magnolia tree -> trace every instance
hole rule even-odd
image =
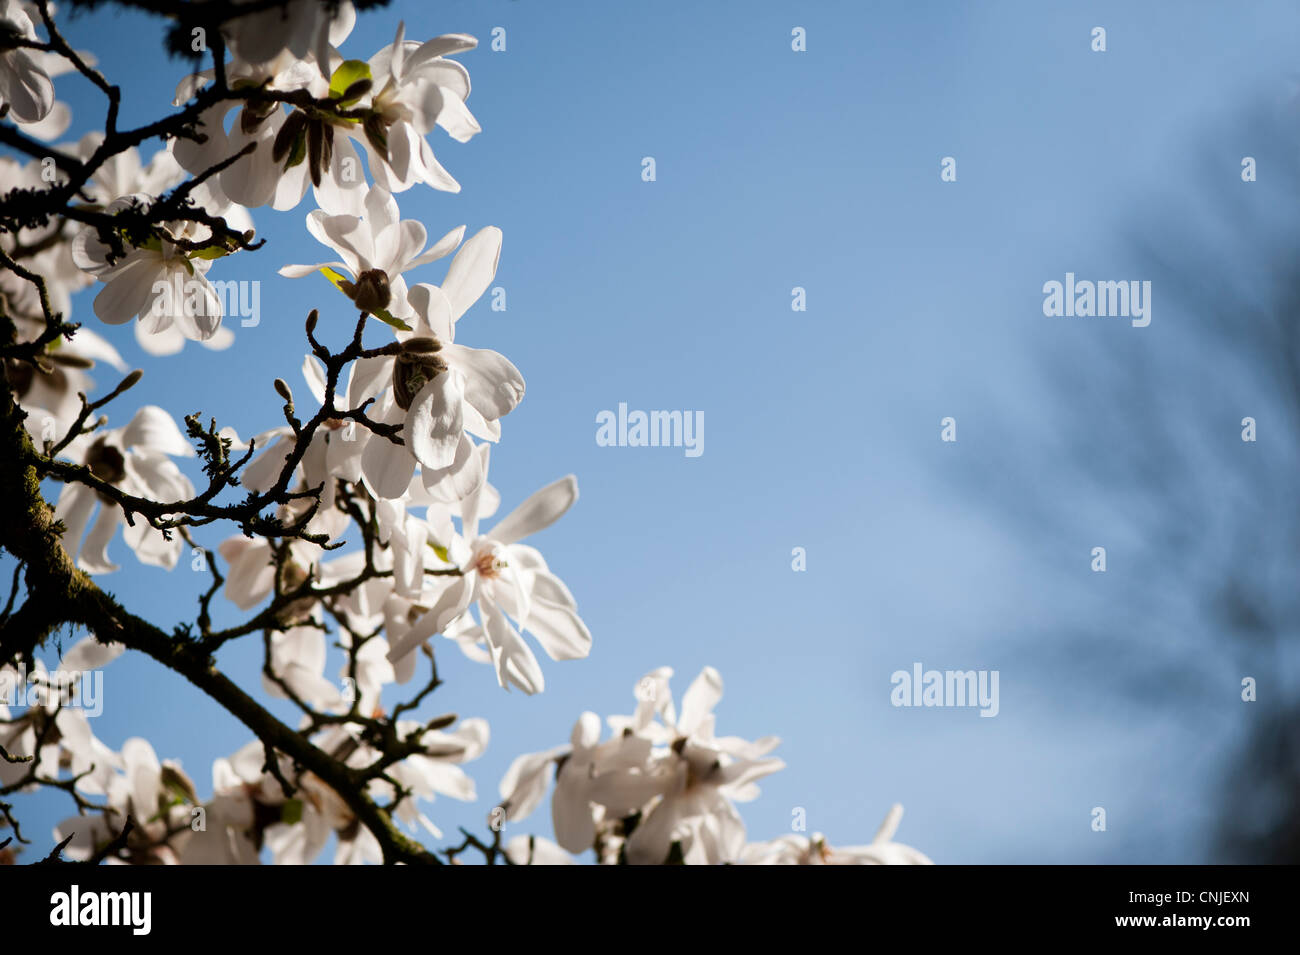
[[[481,832],[445,839],[426,812],[436,795],[475,800],[475,784],[463,768],[489,745],[487,720],[426,713],[439,685],[435,643],[489,666],[499,688],[539,694],[546,682],[534,643],[554,662],[586,658],[593,642],[571,592],[527,538],[560,519],[579,496],[574,476],[563,477],[520,502],[503,502],[489,480],[489,450],[526,390],[523,376],[503,354],[465,344],[457,326],[493,282],[503,239],[499,228],[434,230],[400,215],[397,197],[411,189],[460,190],[429,144],[437,129],[461,143],[481,129],[467,106],[470,78],[458,58],[477,44],[464,33],[408,40],[404,29],[366,60],[342,52],[361,2],[214,0],[184,4],[127,3],[170,17],[169,46],[191,57],[169,115],[136,129],[118,126],[121,91],[63,38],[49,2],[0,1],[0,141],[14,154],[0,159],[0,341],[5,382],[0,413],[0,541],[14,568],[0,624],[0,853],[11,862],[37,839],[20,826],[24,793],[69,801],[69,815],[37,857],[124,863],[316,862],[333,838],[335,862],[436,863],[571,863],[589,851],[599,863],[927,863],[924,855],[892,840],[902,809],[894,807],[870,844],[831,848],[819,834],[750,843],[734,803],[756,797],[758,780],[781,768],[775,736],[751,742],[714,731],[722,677],[707,667],[675,703],[666,666],[637,681],[631,716],[580,715],[566,744],[513,760]],[[285,277],[326,276],[321,302],[306,315],[300,394],[279,378],[264,432],[245,438],[210,418],[127,404],[142,371],[128,371],[111,340],[129,324],[141,349],[160,360],[192,341],[218,352],[233,340],[211,272],[259,247],[249,210],[296,214],[307,198],[306,230],[327,250],[318,264],[277,264]],[[230,712],[252,736],[237,752],[215,758],[206,790],[139,736],[115,750],[94,736],[81,691],[98,670],[126,651],[149,655]],[[193,554],[211,576],[190,622],[168,632],[100,588],[118,534],[140,563],[170,569]],[[261,693],[290,701],[299,718],[285,723],[216,666],[216,652],[238,640],[262,641]],[[56,98],[55,78],[77,72],[106,98],[103,127],[70,141],[70,110]],[[550,790],[554,838],[502,835],[542,804]],[[111,389],[96,389],[88,373],[101,364],[124,374]],[[214,626],[212,601],[230,600],[242,622]],[[71,645],[52,669],[38,655],[57,636]],[[72,296],[83,289],[95,321],[73,323]],[[197,487],[176,460],[195,457],[203,473]],[[425,267],[447,259],[440,284]],[[139,147],[162,141],[146,163]]]

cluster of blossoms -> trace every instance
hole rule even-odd
[[[441,838],[425,807],[438,795],[474,801],[475,784],[460,766],[486,750],[489,724],[481,718],[415,719],[416,706],[441,683],[434,662],[434,638],[450,639],[469,659],[490,666],[500,687],[535,695],[546,687],[535,645],[554,662],[586,658],[593,641],[568,588],[527,539],[558,521],[579,496],[572,475],[550,483],[498,518],[502,497],[488,480],[490,449],[525,392],[524,378],[506,356],[457,342],[456,327],[494,281],[503,242],[499,228],[454,228],[431,243],[422,223],[401,218],[396,196],[418,184],[458,191],[426,140],[438,128],[462,143],[480,130],[468,108],[469,74],[453,57],[475,47],[462,33],[409,42],[404,31],[367,60],[347,59],[338,51],[353,27],[352,7],[293,0],[224,23],[225,62],[185,78],[175,96],[192,121],[146,164],[132,145],[112,150],[113,135],[92,134],[61,149],[66,163],[0,161],[4,193],[60,190],[82,163],[68,216],[0,232],[3,259],[44,280],[43,290],[17,269],[0,272],[0,297],[19,344],[49,342],[35,361],[6,357],[5,374],[45,476],[63,481],[55,510],[68,556],[89,576],[117,571],[108,551],[118,533],[142,563],[172,570],[194,541],[189,531],[224,515],[242,529],[206,555],[227,568],[203,601],[196,640],[206,652],[260,631],[265,646],[264,690],[299,708],[299,728],[323,763],[310,765],[258,738],[212,767],[212,796],[204,802],[187,773],[136,737],[115,751],[96,739],[84,714],[55,700],[14,713],[0,703],[1,796],[51,785],[72,795],[79,811],[54,834],[68,857],[137,863],[234,862],[313,862],[334,838],[336,863],[393,861],[393,838],[374,826],[375,814]],[[719,673],[706,668],[674,709],[666,667],[641,680],[635,714],[610,718],[607,741],[595,714],[583,713],[568,745],[515,760],[501,786],[500,823],[521,821],[545,799],[551,778],[555,842],[521,835],[485,848],[513,863],[568,863],[587,850],[606,863],[917,863],[926,857],[891,841],[897,811],[870,846],[831,850],[819,836],[750,844],[734,803],[754,798],[758,780],[784,765],[768,755],[779,741],[715,736],[713,708],[723,692]],[[279,269],[287,279],[323,275],[360,316],[351,346],[335,354],[316,341],[313,311],[301,373],[316,407],[305,424],[289,385],[277,379],[286,421],[244,441],[230,429],[204,431],[193,416],[183,431],[165,409],[147,404],[116,429],[89,418],[90,370],[98,360],[125,371],[115,347],[86,328],[50,337],[51,313],[70,315],[72,294],[97,284],[93,314],[108,326],[133,322],[137,342],[153,356],[174,355],[187,340],[222,349],[233,341],[210,270],[252,244],[252,208],[294,209],[311,190],[317,208],[306,216],[307,229],[335,258]],[[31,136],[58,138],[71,118],[51,84],[69,58],[40,47],[35,10],[15,0],[0,0],[0,30],[24,42],[0,46],[0,111]],[[58,669],[90,672],[109,663],[124,647],[87,637],[66,654]],[[236,609],[255,616],[225,630],[213,629],[207,604],[220,588]],[[213,484],[201,493],[177,462],[197,454]],[[391,705],[392,693],[415,680],[424,660],[430,673],[410,701]],[[420,281],[415,271],[448,258],[441,282]],[[238,485],[248,496],[244,504],[219,505],[218,492]],[[372,317],[386,344],[368,349],[360,341]],[[330,641],[343,650],[342,666],[330,673]],[[360,794],[340,791],[339,777],[353,782]]]
[[[150,743],[141,738],[128,739],[117,753],[96,740],[81,709],[60,705],[58,691],[50,691],[46,700],[11,721],[8,708],[0,703],[0,745],[11,752],[34,752],[34,765],[0,763],[0,785],[37,786],[36,780],[57,778],[60,767],[71,771],[79,804],[88,807],[91,799],[100,798],[96,813],[73,816],[59,825],[55,833],[68,859],[87,860],[133,820],[121,854],[108,862],[139,864],[257,864],[263,846],[276,864],[307,864],[320,856],[331,836],[337,836],[335,863],[380,862],[381,856],[376,840],[332,789],[282,756],[271,773],[262,744],[255,740],[212,766],[212,798],[201,802],[194,783],[177,762],[159,759]],[[407,794],[394,814],[404,822],[421,826],[437,837],[442,834],[416,806],[415,800],[431,801],[439,794],[462,800],[475,799],[474,783],[458,764],[477,758],[488,744],[488,724],[482,719],[466,719],[449,731],[399,722],[397,730],[417,733],[421,751],[393,768],[392,781],[375,785],[391,796],[399,785]],[[105,664],[121,652],[86,637],[62,657],[57,672],[86,671]],[[341,726],[320,741],[349,765],[362,766],[377,755]],[[11,668],[0,668],[0,687],[13,687],[22,676]],[[43,667],[28,677],[32,687],[52,685]],[[280,779],[293,779],[292,794],[286,794]]]
[[[706,666],[685,692],[679,714],[668,686],[673,670],[664,666],[644,676],[636,686],[636,712],[607,718],[611,737],[601,742],[601,721],[597,714],[585,711],[574,725],[569,744],[516,758],[500,785],[501,805],[508,820],[523,819],[539,805],[554,777],[551,807],[556,844],[542,843],[541,857],[550,863],[572,862],[566,854],[594,850],[598,861],[608,864],[928,864],[929,860],[916,850],[890,841],[903,811],[895,805],[871,846],[830,849],[822,837],[787,836],[768,843],[746,843],[746,828],[734,804],[758,797],[757,781],[785,766],[781,760],[767,755],[781,742],[773,736],[753,741],[715,735],[714,708],[723,694],[722,678],[716,669]]]

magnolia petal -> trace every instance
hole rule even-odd
[[[200,344],[204,347],[214,351],[221,351],[230,347],[234,342],[234,333],[227,327],[223,325],[215,331],[211,337],[205,340],[201,340]]]
[[[369,399],[377,397],[387,384],[392,371],[393,360],[389,357],[361,358],[352,364],[347,389],[347,410],[356,410]]]
[[[264,493],[274,487],[282,471],[295,442],[293,438],[286,435],[278,438],[275,442],[258,454],[244,470],[239,479],[242,486],[258,493]]]
[[[462,225],[450,231],[429,248],[410,262],[407,268],[412,268],[438,260],[449,254],[459,245],[463,238],[466,227]]]
[[[78,557],[78,567],[90,574],[103,574],[113,572],[120,568],[107,557],[107,548],[123,520],[123,513],[116,505],[101,505],[95,521],[84,541]]]
[[[576,861],[557,845],[542,837],[520,835],[509,840],[504,849],[505,855],[514,865],[577,865]]]
[[[589,655],[592,644],[591,633],[578,615],[570,608],[540,600],[534,595],[529,605],[526,628],[538,641],[551,659],[559,661],[585,658]]]
[[[406,66],[407,72],[412,71],[432,59],[475,49],[478,42],[476,38],[468,34],[454,33],[439,36],[424,42],[415,53],[408,55]]]
[[[458,320],[478,299],[494,279],[497,270],[502,241],[502,232],[498,227],[489,226],[481,230],[464,243],[453,259],[443,283],[442,288],[452,306],[453,321]]]
[[[481,127],[464,102],[449,90],[443,90],[442,107],[437,117],[437,125],[443,128],[453,140],[464,143],[480,132]]]
[[[72,114],[70,108],[64,103],[56,100],[48,114],[42,119],[32,123],[18,122],[22,127],[23,132],[35,138],[48,142],[63,136],[70,126],[72,121]]]
[[[525,383],[518,369],[500,353],[489,349],[479,349],[449,343],[441,349],[445,360],[465,376],[465,399],[488,421],[496,420],[513,410],[521,401],[525,391]]]
[[[121,438],[124,447],[138,447],[175,456],[193,456],[195,452],[181,434],[170,414],[160,407],[153,405],[142,406],[123,430]]]
[[[390,499],[400,498],[405,494],[414,474],[416,462],[407,448],[379,435],[371,435],[367,440],[361,458],[361,470],[366,485],[375,496]]]
[[[93,636],[88,636],[74,644],[60,659],[59,668],[68,671],[84,671],[98,669],[113,661],[125,651],[125,645],[117,642],[102,643]]]
[[[175,568],[185,543],[174,533],[170,541],[165,538],[161,531],[150,526],[143,520],[137,519],[134,525],[123,526],[123,538],[141,563],[170,570]]]
[[[468,576],[457,577],[442,593],[432,608],[425,614],[401,637],[393,641],[388,654],[389,661],[399,661],[430,637],[444,630],[450,622],[461,615],[468,608],[472,594],[472,587]]]
[[[497,524],[487,536],[503,544],[510,544],[550,526],[562,516],[578,498],[577,477],[568,475],[537,491]]]
[[[310,391],[318,403],[324,405],[325,399],[327,382],[325,372],[317,359],[311,355],[306,355],[302,368],[303,376]]]
[[[490,611],[485,613],[485,634],[497,674],[499,685],[507,691],[512,683],[529,696],[545,690],[544,676],[534,654],[504,614]]]
[[[711,712],[723,695],[723,682],[719,673],[714,667],[706,666],[692,683],[683,697],[681,713],[678,723],[678,729],[681,734],[688,735],[694,732]]]
[[[124,265],[109,278],[94,300],[93,309],[97,317],[108,324],[123,324],[147,309],[154,294],[155,282],[160,280],[160,275],[153,263],[142,258]]]
[[[325,268],[330,268],[336,270],[350,271],[349,267],[341,262],[334,261],[309,265],[287,265],[280,268],[277,274],[290,278],[298,278],[313,274]]]
[[[269,547],[253,542],[233,557],[223,552],[229,564],[224,592],[227,599],[231,600],[241,611],[250,609],[271,593],[274,583],[274,568]]]
[[[403,435],[412,454],[423,466],[436,469],[448,468],[453,465],[463,432],[463,377],[449,369],[439,374],[421,388],[406,415]]]
[[[10,106],[10,115],[19,123],[35,123],[45,118],[53,107],[55,94],[53,84],[46,72],[40,68],[27,52],[21,49],[11,49],[4,54],[4,62],[0,63],[0,99]]]
[[[114,346],[101,336],[88,328],[81,328],[76,332],[69,350],[84,357],[106,362],[120,372],[126,372],[128,367]]]
[[[454,331],[450,304],[440,288],[426,283],[419,283],[409,289],[408,302],[414,312],[433,335],[446,345],[454,340]]]
[[[503,804],[507,805],[506,821],[514,821],[527,817],[540,803],[545,796],[549,780],[551,765],[556,759],[569,753],[571,747],[561,746],[543,752],[523,754],[514,759],[501,779],[498,789]]]
[[[65,529],[61,540],[64,548],[68,555],[75,558],[80,548],[82,537],[93,513],[98,500],[96,492],[91,488],[79,483],[67,483],[60,492],[55,511],[55,518],[63,523]]]
[[[463,432],[453,463],[446,469],[423,468],[421,475],[425,487],[435,501],[450,504],[460,503],[482,488],[486,475],[482,457],[476,451],[476,446]]]
[[[572,792],[571,787],[565,786],[562,778],[552,801],[552,819],[554,832],[559,845],[571,852],[580,853],[592,848],[595,841],[595,828],[591,805],[585,796],[585,791]]]
[[[178,327],[170,323],[158,330],[152,330],[142,321],[136,321],[133,326],[136,341],[145,352],[158,358],[181,353],[187,340]]]

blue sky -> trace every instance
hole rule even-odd
[[[630,713],[634,682],[652,667],[672,665],[678,694],[705,664],[726,679],[718,730],[747,737],[780,734],[786,767],[743,812],[754,840],[787,833],[795,807],[835,843],[867,842],[893,801],[907,807],[899,837],[941,862],[1204,862],[1216,809],[1205,793],[1240,722],[1236,672],[1223,674],[1226,703],[1207,701],[1197,718],[1124,695],[1119,674],[1063,665],[1038,642],[1111,605],[1121,584],[1087,571],[1091,545],[1133,536],[1122,510],[1059,488],[1059,509],[1092,525],[1046,558],[971,477],[1043,432],[1064,395],[1037,368],[1041,352],[1104,337],[1120,348],[1157,348],[1175,316],[1156,291],[1153,326],[1069,325],[1042,316],[1042,284],[1069,271],[1111,279],[1143,274],[1118,235],[1149,213],[1152,193],[1193,198],[1207,140],[1229,181],[1255,145],[1222,136],[1243,104],[1282,97],[1292,76],[1300,9],[1288,3],[608,3],[405,2],[361,17],[343,52],[367,59],[405,18],[408,39],[469,31],[484,44],[463,58],[475,84],[469,104],[485,131],[465,146],[436,135],[433,149],[464,187],[456,196],[421,189],[398,196],[403,213],[439,235],[457,224],[501,226],[504,313],[480,303],[459,326],[458,341],[505,352],[525,374],[528,390],[491,459],[505,508],[566,472],[579,476],[579,504],[535,542],[575,595],[596,642],[588,661],[546,665],[547,692],[532,699],[498,690],[491,672],[440,646],[444,686],[424,711],[487,716],[494,732],[487,755],[468,767],[480,786],[476,806],[440,800],[429,814],[445,831],[482,825],[511,757],[564,742],[579,712]],[[311,200],[290,213],[253,212],[265,249],[218,263],[212,278],[262,278],[262,322],[220,355],[189,345],[181,357],[150,359],[122,327],[105,332],[145,377],[112,423],[143,402],[212,415],[247,436],[277,422],[276,376],[302,390],[303,318],[315,306],[336,342],[351,328],[341,299],[324,281],[280,279],[276,267],[323,258],[302,225]],[[95,729],[113,747],[139,733],[209,787],[211,761],[249,738],[234,720],[152,662],[123,657],[105,673],[106,708]],[[126,89],[123,122],[145,122],[166,108],[183,66],[160,53],[156,21],[101,11],[72,21],[66,33]],[[937,669],[999,669],[1001,713],[891,707],[889,674],[917,661]],[[633,409],[702,410],[705,452],[596,446],[596,415],[623,402]],[[103,583],[130,607],[167,625],[188,618],[205,576],[137,566],[119,539],[113,551],[125,568]],[[59,82],[81,132],[102,113],[92,89],[73,77]],[[43,836],[68,808],[47,795],[26,801],[27,830]],[[225,649],[220,664],[255,684],[261,641]],[[940,443],[939,420],[957,418],[958,442]],[[1090,831],[1092,807],[1107,808],[1108,832]],[[957,182],[939,181],[943,156],[957,158]],[[807,572],[791,571],[791,548],[807,548]],[[1107,52],[1089,49],[1093,26],[1107,29]],[[93,322],[86,293],[74,302],[74,319]],[[807,312],[791,311],[792,287],[807,289]],[[807,29],[807,52],[790,50],[794,26]],[[494,26],[506,29],[506,51],[487,48]],[[641,180],[644,156],[655,157],[657,181]],[[1010,494],[1036,475],[1008,472]],[[544,809],[527,827],[550,834]],[[438,264],[414,279],[439,281]]]

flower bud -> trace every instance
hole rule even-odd
[[[240,119],[240,129],[244,134],[254,134],[260,126],[275,110],[279,108],[279,104],[272,102],[265,103],[248,103],[241,112]]]
[[[421,355],[439,351],[443,345],[438,339],[430,336],[413,337],[404,342],[402,348],[404,353],[412,355]]]
[[[362,272],[355,283],[344,281],[339,286],[363,312],[373,313],[388,306],[391,300],[391,293],[388,278],[385,272],[379,269],[370,269]]]
[[[55,352],[49,356],[53,363],[67,367],[81,369],[89,369],[94,367],[94,363],[91,359],[69,353]]]
[[[354,102],[370,92],[373,86],[373,81],[367,77],[356,81],[347,87],[340,98],[340,102],[344,104]]]
[[[295,110],[285,121],[274,140],[272,147],[272,157],[274,162],[278,163],[286,158],[294,147],[297,139],[305,133],[306,117],[301,111]]]
[[[370,145],[385,162],[390,159],[386,125],[382,116],[377,113],[371,113],[363,122],[363,131]]]
[[[93,475],[106,483],[116,485],[125,478],[125,461],[122,452],[106,442],[105,438],[101,437],[94,442],[88,450],[86,456],[86,464]]]
[[[280,592],[284,595],[294,593],[308,583],[312,576],[297,560],[290,558],[280,566],[279,574]],[[309,619],[316,602],[315,597],[307,596],[291,602],[277,612],[276,622],[285,627],[298,625]]]
[[[164,792],[159,795],[165,797],[169,791],[179,796],[186,802],[192,804],[197,804],[199,800],[193,783],[180,767],[164,763],[160,773],[159,780]]]
[[[447,364],[434,353],[420,354],[405,352],[395,357],[392,382],[394,397],[399,407],[408,411],[415,397],[425,385],[439,374],[447,370]]]

